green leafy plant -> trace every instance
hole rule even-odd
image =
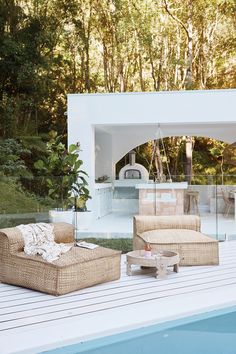
[[[98,177],[95,181],[95,182],[100,183],[108,182],[109,181],[109,177],[106,175],[105,175]]]
[[[74,205],[74,200],[77,200],[77,203],[81,203],[81,209],[86,210],[86,201],[92,197],[89,195],[88,184],[86,178],[88,176],[86,172],[81,169],[83,162],[79,157],[80,149],[79,143],[75,144],[71,144],[67,150],[65,145],[62,142],[62,137],[57,135],[58,134],[54,131],[49,132],[50,139],[47,144],[46,153],[47,153],[46,157],[35,162],[34,166],[40,173],[43,177],[43,182],[48,189],[48,195],[60,205],[65,210],[66,210]],[[80,208],[76,204],[76,208]]]
[[[14,139],[6,139],[4,140],[0,140],[0,175],[11,177],[15,177],[16,180],[23,176],[26,177],[30,177],[31,173],[28,169],[22,156],[30,155],[30,150],[24,149],[21,143]]]
[[[113,250],[120,250],[124,254],[133,250],[132,238],[114,238],[110,239],[98,238],[93,238],[89,237],[91,238],[85,238],[84,241],[87,242],[96,244],[103,247],[115,249]],[[82,239],[78,240],[81,241],[81,240]]]

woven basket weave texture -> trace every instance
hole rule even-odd
[[[162,251],[167,250],[180,253],[180,265],[215,265],[219,264],[219,256],[218,241],[215,240],[205,235],[200,232],[200,219],[197,215],[161,216],[135,216],[133,222],[133,249],[135,250],[144,249],[146,242],[150,242],[152,249],[156,251]]]
[[[0,281],[11,284],[29,288],[55,295],[60,295],[104,282],[119,279],[120,275],[120,264],[121,252],[101,247],[91,250],[74,247],[68,252],[64,254],[56,261],[49,263],[43,260],[41,256],[28,256],[23,251],[24,244],[22,236],[20,232],[17,228],[0,229]],[[65,223],[54,223],[55,241],[59,243],[74,243],[74,229],[72,225]]]

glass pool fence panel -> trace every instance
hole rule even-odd
[[[217,186],[219,178],[215,176],[199,175],[191,177],[191,182],[189,176],[172,176],[172,181],[159,182],[151,181],[142,188],[137,185],[133,185],[132,187],[121,187],[124,189],[114,188],[114,198],[118,198],[117,195],[122,195],[123,205],[125,205],[124,201],[128,202],[130,196],[136,194],[133,198],[134,205],[129,204],[128,210],[135,214],[137,210],[139,215],[180,215],[184,214],[189,215],[198,215],[201,219],[201,226],[202,232],[218,240],[225,240],[226,234],[221,226],[219,233],[219,217],[218,213],[219,209],[219,199],[217,195]],[[133,208],[135,204],[136,209]]]
[[[201,226],[202,232],[220,241],[231,240],[236,240],[236,209],[235,205],[236,195],[236,175],[216,175],[212,176],[206,175],[197,175],[191,177],[191,185],[190,182],[190,178],[182,176],[173,176],[172,181],[175,182],[179,182],[188,181],[188,186],[184,193],[184,214],[196,214],[200,216],[201,220]]]
[[[198,215],[201,220],[201,231],[206,234],[216,239],[225,239],[225,234],[219,235],[218,229],[217,200],[216,192],[217,188],[217,180],[216,176],[201,175],[191,176],[177,175],[179,176],[172,176],[172,181],[171,185],[167,186],[171,189],[165,190],[163,188],[161,195],[158,199],[163,215],[179,215],[183,214],[188,215]],[[170,188],[172,184],[174,188]]]
[[[222,174],[217,176],[216,183],[216,198],[217,202],[216,204],[217,210],[216,215],[217,213],[217,223],[219,239],[220,241],[224,234],[227,241],[236,240],[236,207],[235,203],[236,199],[236,175],[226,175]]]
[[[74,202],[73,195],[69,203],[49,191],[49,187],[45,177],[8,177],[0,176],[0,183],[1,196],[0,201],[0,228],[9,227],[25,223],[57,221],[66,220],[61,217],[66,208],[70,210],[67,221],[70,222],[73,213],[72,211]],[[201,176],[199,175],[191,177],[191,184],[188,182],[187,188],[183,190],[182,203],[182,213],[187,215],[194,214],[199,215],[201,219],[202,231],[203,232],[221,241],[226,239],[231,240],[236,239],[235,201],[236,183],[236,175]],[[165,190],[160,194],[155,193],[162,184],[151,181],[149,190],[143,192],[133,184],[126,186],[113,186],[99,197],[105,209],[104,213],[100,215],[100,218],[104,217],[110,213],[114,213],[118,212],[126,218],[140,213],[145,215],[156,214],[161,214],[157,207],[162,206],[169,201],[173,203],[176,196],[175,190],[170,187],[171,192]],[[52,177],[53,188],[58,185],[58,190],[63,187],[62,177]],[[188,178],[181,176],[172,176],[172,183],[185,182]],[[165,208],[161,208],[163,213],[168,215],[167,204]],[[170,207],[169,213],[173,214],[178,212],[173,212]]]
[[[200,175],[196,175],[191,178],[191,184],[188,184],[185,194],[185,214],[195,214],[200,216],[201,222],[201,231],[205,234],[218,240],[225,240],[225,234],[219,234],[218,225],[218,216],[217,185],[217,176]]]

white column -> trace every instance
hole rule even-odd
[[[94,211],[95,203],[95,136],[94,127],[90,125],[84,125],[80,127],[78,139],[77,141],[79,141],[81,147],[80,158],[83,162],[81,169],[85,171],[88,175],[87,182],[88,180],[88,188],[90,192],[92,199],[88,200],[87,205],[88,210]]]
[[[83,166],[82,164],[81,169],[87,173],[89,177],[87,178],[89,191],[92,198],[88,200],[87,205],[88,210],[94,211],[95,205],[95,138],[94,127],[84,119],[85,113],[80,110],[79,113],[77,107],[73,102],[69,105],[68,114],[68,145],[73,144],[80,143],[81,150],[79,158],[83,161]]]
[[[112,135],[108,133],[99,131],[96,131],[95,136],[95,172],[96,178],[106,175],[108,176],[111,181],[112,181],[113,174],[112,161]]]

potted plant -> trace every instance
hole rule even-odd
[[[86,184],[82,183],[78,183],[76,187],[74,189],[74,221],[75,229],[78,230],[87,230],[92,221],[93,215],[93,213],[89,210],[87,208],[87,200],[91,198],[89,194],[89,192],[86,186]]]
[[[89,210],[87,208],[86,204],[87,200],[91,197],[84,190],[82,194],[78,194],[78,198],[76,195],[75,198],[74,209],[75,213],[74,214],[74,224],[76,229],[83,230],[87,230],[92,221],[93,215],[93,213]]]
[[[75,195],[78,200],[83,199],[86,201],[90,198],[89,191],[87,187],[88,184],[86,180],[87,173],[80,169],[83,163],[81,159],[79,159],[80,147],[79,143],[70,145],[67,150],[65,145],[61,141],[62,137],[57,135],[58,134],[54,131],[49,132],[50,139],[46,146],[46,155],[44,159],[41,159],[34,163],[35,168],[39,171],[42,177],[42,184],[47,188],[48,194],[52,199],[55,202],[56,210],[50,211],[50,217],[51,221],[65,221],[71,223],[73,218],[74,197]]]

